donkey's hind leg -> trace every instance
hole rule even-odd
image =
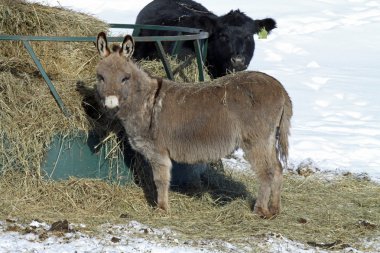
[[[157,207],[163,210],[168,211],[169,207],[168,200],[168,194],[170,185],[171,171],[172,164],[170,158],[165,154],[161,154],[157,153],[150,157],[149,160],[152,167],[153,173],[153,177],[157,191]]]
[[[261,217],[266,218],[270,217],[271,215],[268,204],[270,199],[271,189],[270,184],[272,180],[273,174],[270,170],[266,169],[268,165],[266,160],[265,153],[259,145],[255,144],[254,146],[246,149],[244,149],[246,158],[250,163],[252,168],[255,172],[259,182],[258,192],[254,209],[254,212]]]
[[[254,209],[255,213],[264,218],[270,218],[278,213],[279,205],[279,192],[281,187],[278,187],[278,181],[282,181],[278,177],[277,168],[273,162],[273,154],[275,151],[270,147],[274,147],[267,142],[263,141],[264,142],[258,142],[248,147],[244,148],[245,154],[247,159],[251,165],[252,169],[254,169],[258,178],[259,186],[258,193]],[[276,196],[273,196],[273,193],[278,193]],[[276,184],[275,188],[273,184]]]
[[[279,160],[276,151],[272,156],[271,163],[272,161],[272,166],[274,169],[273,173],[273,177],[271,185],[271,198],[269,207],[272,215],[278,215],[280,211],[281,207],[281,193],[283,177],[283,168]]]

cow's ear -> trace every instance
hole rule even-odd
[[[270,18],[266,18],[264,19],[258,20],[254,20],[254,27],[251,27],[253,33],[256,34],[260,32],[263,28],[269,33],[274,29],[276,28],[276,22],[274,19]]]
[[[102,58],[107,57],[110,53],[110,51],[108,47],[106,35],[104,32],[100,32],[97,37],[96,47],[97,47],[99,54]]]
[[[131,35],[126,35],[123,41],[122,46],[120,50],[120,54],[127,58],[127,59],[131,58],[132,55],[134,51],[135,46],[134,44],[134,40]]]
[[[218,21],[217,17],[207,16],[197,16],[199,17],[194,17],[193,22],[195,22],[195,23],[194,27],[203,29],[205,31],[209,32],[209,34],[210,34],[214,33],[218,25]]]

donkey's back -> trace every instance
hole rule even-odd
[[[242,72],[237,74],[223,77],[209,83],[185,85],[172,82],[167,80],[163,82],[158,100],[162,106],[157,125],[161,133],[156,142],[164,143],[168,148],[172,159],[182,162],[191,163],[215,160],[225,156],[238,147],[249,147],[262,140],[262,146],[270,137],[274,138],[284,110],[291,115],[291,104],[289,96],[281,84],[275,79],[261,72]],[[287,140],[289,125],[282,130]],[[287,143],[284,143],[283,156],[287,156]]]

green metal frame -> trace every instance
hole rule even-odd
[[[134,29],[133,35],[136,42],[155,42],[156,48],[164,67],[166,74],[169,79],[173,79],[174,76],[167,59],[162,43],[164,41],[173,41],[175,44],[172,54],[177,54],[179,51],[184,41],[193,41],[196,54],[199,76],[199,81],[204,81],[204,64],[207,52],[207,41],[209,34],[199,29],[183,27],[178,27],[150,25],[122,24],[109,24],[110,28]],[[66,117],[70,117],[70,113],[65,106],[54,85],[51,81],[34,51],[30,43],[32,41],[70,42],[96,42],[96,37],[71,37],[49,36],[31,36],[9,35],[0,35],[0,40],[13,41],[21,41],[39,70],[58,105]],[[177,35],[173,36],[135,36],[142,29],[153,30],[170,31],[177,32]],[[107,37],[108,41],[113,42],[120,42],[124,39],[121,37]]]
[[[155,42],[156,49],[161,60],[163,64],[166,74],[169,79],[174,79],[173,73],[167,60],[165,52],[161,42],[166,41],[171,41],[176,42],[171,53],[172,55],[176,55],[181,49],[182,45],[184,41],[193,41],[197,59],[197,63],[199,75],[199,81],[204,81],[204,63],[206,58],[207,52],[208,38],[209,34],[200,29],[194,28],[181,27],[167,26],[149,25],[129,24],[109,24],[111,28],[134,29],[133,34],[136,42]],[[171,36],[144,36],[140,37],[135,35],[139,34],[142,29],[148,30],[167,31],[177,32],[177,35]],[[184,33],[188,33],[185,36]]]

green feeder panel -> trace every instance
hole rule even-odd
[[[87,178],[95,178],[124,184],[132,180],[132,178],[130,170],[124,162],[123,157],[113,158],[108,158],[106,147],[101,146],[98,150],[96,147],[99,143],[99,139],[95,134],[91,133],[88,136],[84,133],[80,133],[76,136],[66,136],[56,135],[53,139],[48,151],[42,164],[42,168],[47,178],[55,180],[62,180],[70,177]]]

